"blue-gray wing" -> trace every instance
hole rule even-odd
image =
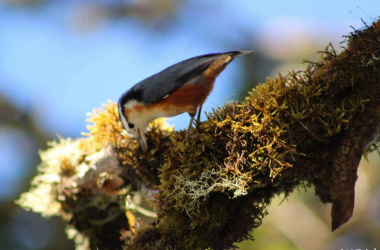
[[[148,105],[160,101],[175,91],[191,79],[201,74],[217,59],[226,54],[231,54],[234,58],[246,52],[234,51],[229,52],[208,54],[195,57],[185,60],[173,65],[154,75],[138,83],[122,96],[122,99],[130,100],[134,99],[142,102]]]

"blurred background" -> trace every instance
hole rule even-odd
[[[344,35],[363,26],[361,19],[368,23],[378,18],[380,11],[379,0],[315,1],[264,1],[242,0],[238,1],[186,0],[89,0],[0,0],[0,240],[0,249],[74,249],[73,243],[65,238],[64,225],[57,218],[45,219],[38,214],[24,211],[13,203],[26,190],[39,162],[38,151],[46,148],[46,142],[60,136],[78,138],[86,129],[86,114],[109,100],[117,101],[120,95],[137,82],[179,61],[202,54],[232,50],[255,50],[256,54],[242,57],[231,63],[218,79],[214,90],[203,107],[206,112],[224,104],[228,100],[243,100],[248,90],[265,81],[266,77],[304,68],[300,59],[315,60],[319,57],[316,52],[324,49],[331,42],[338,51]],[[272,202],[262,226],[252,234],[257,240],[240,243],[239,249],[380,249],[380,160],[378,154],[371,154],[368,161],[362,160],[356,190],[356,201],[354,215],[348,223],[334,232],[330,231],[330,206],[322,205],[312,189],[295,191],[289,198],[279,197]],[[178,129],[186,128],[190,117],[185,114],[167,120]]]

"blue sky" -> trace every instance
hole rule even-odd
[[[225,50],[245,49],[258,50],[269,41],[275,52],[291,32],[307,33],[316,36],[323,44],[319,49],[333,41],[338,48],[343,36],[352,30],[350,26],[357,28],[362,27],[361,18],[369,23],[380,14],[380,5],[378,0],[368,1],[272,1],[216,1],[209,0],[201,2],[192,0],[181,7],[175,22],[166,30],[161,32],[154,28],[148,28],[132,19],[120,21],[110,21],[100,24],[98,28],[82,33],[72,27],[71,14],[76,7],[71,0],[67,3],[56,1],[43,8],[29,9],[10,7],[4,3],[0,3],[0,91],[18,105],[35,115],[39,124],[52,133],[78,138],[85,129],[86,113],[110,100],[117,101],[120,95],[137,82],[177,62],[196,55]],[[17,134],[5,134],[0,130],[0,180],[18,184],[14,180],[22,178],[22,161],[18,162],[10,161],[18,155],[30,155],[30,152],[21,152],[17,150],[17,143],[27,142],[25,136]],[[231,82],[236,81],[240,64],[238,58],[219,76],[214,90],[204,106],[204,111],[223,105],[227,97],[239,92]],[[260,42],[250,48],[228,47],[224,40],[239,42],[242,34],[248,34]],[[168,120],[178,129],[186,128],[190,117],[184,114]],[[7,190],[0,190],[0,194],[6,195]],[[266,41],[259,44],[264,36]]]

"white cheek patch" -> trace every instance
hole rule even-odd
[[[122,114],[120,114],[120,118],[123,126],[124,128],[128,128],[128,123],[124,115]]]

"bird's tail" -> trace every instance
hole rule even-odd
[[[215,60],[204,72],[203,75],[206,79],[213,81],[214,81],[217,76],[226,68],[226,66],[236,58],[243,55],[247,54],[254,53],[253,51],[232,51],[230,52],[226,52],[221,54],[221,56],[216,59]]]
[[[248,54],[255,53],[254,51],[230,51],[232,52],[227,52],[224,54],[230,54],[230,55],[232,58],[232,60],[240,56]]]

